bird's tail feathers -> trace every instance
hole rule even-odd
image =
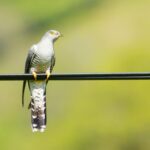
[[[23,81],[22,92],[22,108],[24,105],[24,95],[26,83],[26,80]]]
[[[29,105],[31,109],[31,115],[32,131],[34,132],[38,131],[43,132],[44,132],[44,131],[46,127],[46,95],[45,97],[43,89],[37,89],[33,90],[31,98],[31,103]]]

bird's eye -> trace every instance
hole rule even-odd
[[[59,35],[59,32],[56,32],[56,35]]]

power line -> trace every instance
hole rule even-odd
[[[51,75],[49,79],[50,80],[150,80],[150,72],[127,72],[125,73],[59,73],[61,74],[56,73]],[[33,75],[31,74],[1,74],[0,76],[0,80],[34,80]],[[37,76],[37,80],[41,80],[46,79],[46,75],[44,74],[38,74]]]

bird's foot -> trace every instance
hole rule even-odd
[[[48,81],[51,74],[49,70],[47,70],[46,73],[46,81]]]
[[[37,74],[34,70],[32,73],[32,74],[35,80],[37,80]]]

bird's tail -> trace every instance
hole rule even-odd
[[[34,89],[32,92],[30,107],[31,109],[31,115],[32,131],[34,132],[38,131],[43,132],[44,132],[44,131],[46,127],[46,97],[44,93],[46,92],[42,91],[44,90],[40,88],[38,89]]]

